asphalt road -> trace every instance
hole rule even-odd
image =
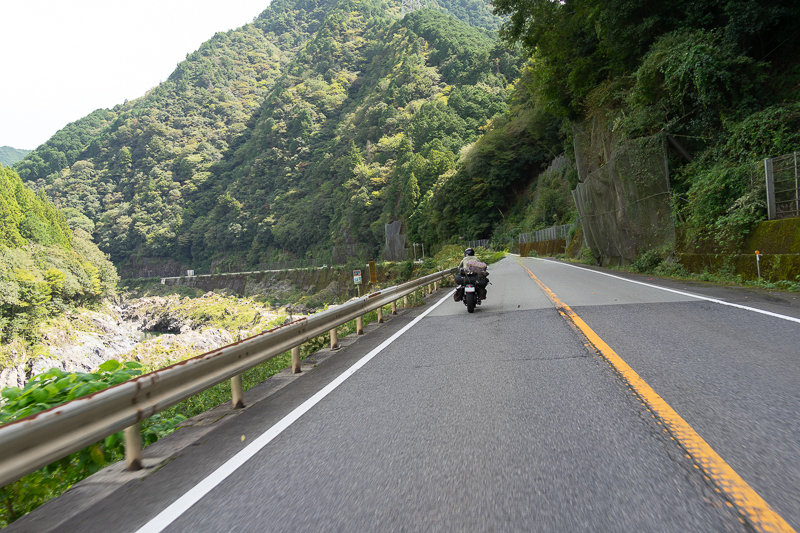
[[[564,318],[523,268],[523,264],[578,315],[725,459],[733,469],[793,527],[800,528],[800,323],[634,283],[554,261],[510,257],[491,267],[487,300],[472,314],[450,298],[435,308],[188,508],[164,523],[167,531],[752,531],[746,521],[608,364]],[[79,498],[77,494],[49,504],[8,528],[12,531],[44,531],[50,523],[59,531],[135,532],[372,350],[448,294],[442,290],[426,304],[372,332],[285,387],[215,428],[145,478],[131,481],[61,523],[46,518]],[[800,310],[790,298],[621,275],[637,280],[800,318]]]

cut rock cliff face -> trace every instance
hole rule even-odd
[[[267,329],[269,320],[275,319],[278,314],[258,309],[252,323],[231,331],[210,323],[213,319],[210,312],[197,318],[187,317],[186,306],[224,306],[223,314],[232,314],[226,304],[235,305],[223,297],[211,294],[191,301],[177,297],[149,297],[123,301],[119,306],[108,306],[101,312],[85,310],[70,315],[64,323],[54,324],[44,335],[37,351],[45,356],[11,350],[15,362],[0,370],[0,389],[13,386],[22,387],[33,377],[52,368],[57,368],[64,372],[94,372],[100,364],[110,359],[133,360],[142,363],[147,371],[204,353]]]
[[[41,344],[46,355],[19,354],[15,365],[4,368],[0,373],[0,389],[11,386],[21,387],[34,376],[55,367],[65,372],[91,372],[105,361],[114,358],[131,350],[139,341],[141,334],[136,328],[122,320],[119,315],[119,308],[112,307],[103,312],[83,310],[79,313],[72,313],[66,319],[74,325],[67,330],[57,326],[45,332]]]

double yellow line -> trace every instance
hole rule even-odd
[[[563,302],[528,269],[520,263],[522,267],[552,301],[563,318],[576,327],[627,383],[671,435],[683,448],[694,462],[696,467],[704,472],[713,482],[717,491],[725,495],[730,505],[734,505],[745,519],[758,531],[769,532],[796,532],[780,515],[774,511],[768,503],[746,483],[720,455],[662,398],[564,302]]]

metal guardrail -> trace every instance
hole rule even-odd
[[[355,319],[359,325],[364,314],[395,302],[416,291],[436,283],[453,274],[456,269],[449,269],[365,296],[353,301],[291,323],[128,381],[88,396],[77,399],[0,427],[0,488],[5,485],[121,430],[125,430],[126,458],[130,470],[141,466],[141,437],[138,426],[141,421],[228,379],[232,380],[234,406],[242,403],[241,373],[291,349],[293,369],[299,372],[299,345],[332,330],[334,343],[336,327]]]
[[[260,270],[236,272],[229,272],[213,274],[188,274],[184,276],[166,276],[160,278],[162,285],[167,284],[166,280],[174,280],[200,278],[206,278],[226,276],[241,276],[257,274],[261,274],[278,273],[287,271],[306,270],[319,270],[330,267],[326,266],[314,267],[294,268],[266,270]]]

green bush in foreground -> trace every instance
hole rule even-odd
[[[0,489],[0,527],[4,527],[18,518],[65,491],[74,484],[125,456],[121,431],[68,456],[22,478]],[[121,363],[115,360],[110,360],[100,366],[96,373],[65,373],[55,368],[36,376],[22,388],[12,387],[4,389],[1,394],[3,402],[0,406],[0,423],[8,423],[116,385],[141,374],[141,364],[134,362]],[[178,415],[169,419],[160,414],[143,421],[142,430],[145,445],[152,443],[173,430],[185,417]]]

